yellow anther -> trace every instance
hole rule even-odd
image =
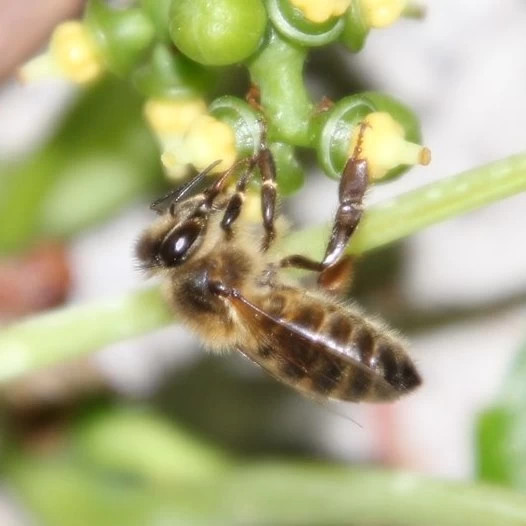
[[[407,3],[407,0],[360,0],[361,4],[361,11],[367,26],[374,28],[380,28],[389,26],[399,19]]]
[[[194,165],[196,169],[202,170],[215,161],[220,160],[223,161],[215,167],[211,172],[215,173],[226,170],[235,162],[237,154],[235,136],[233,129],[225,123],[216,119],[209,115],[202,115],[194,121],[184,139],[184,148],[186,152],[187,161]]]
[[[321,23],[325,22],[331,18],[337,16],[341,16],[348,8],[350,6],[351,0],[289,0],[292,5],[300,10],[305,18],[314,23]]]
[[[87,29],[80,21],[69,21],[61,24],[56,28],[52,35],[48,51],[42,55],[35,57],[20,69],[19,77],[24,81],[38,80],[40,78],[62,76],[78,84],[88,83],[99,77],[104,72],[104,66],[96,47]]]
[[[210,172],[215,173],[226,170],[235,162],[237,154],[236,150],[235,135],[233,129],[228,125],[207,114],[203,114],[198,116],[192,121],[185,134],[168,134],[159,136],[164,151],[160,157],[169,177],[176,179],[186,175],[188,165],[192,165],[198,170],[203,170],[217,160],[223,161]]]
[[[144,111],[145,117],[149,124],[156,134],[160,135],[171,134],[182,135],[187,132],[194,121],[200,116],[206,113],[206,105],[203,99],[196,98],[196,99],[177,100],[163,99],[150,99],[145,103]]]
[[[428,148],[405,140],[405,135],[403,127],[391,117],[390,113],[382,112],[375,112],[368,115],[364,120],[365,127],[361,139],[360,150],[357,155],[359,159],[367,159],[369,176],[372,180],[384,177],[388,171],[400,165],[412,165],[416,164],[427,165],[431,159],[431,154]],[[349,150],[349,158],[355,153],[361,126],[357,126],[353,134]]]

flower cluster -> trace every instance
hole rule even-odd
[[[161,160],[169,177],[182,178],[191,166],[199,170],[220,159],[215,171],[225,170],[241,157],[253,155],[260,146],[264,126],[268,143],[275,156],[281,193],[292,193],[304,183],[302,169],[295,156],[297,146],[315,149],[321,167],[328,176],[337,178],[353,149],[360,124],[366,124],[361,155],[368,160],[371,181],[387,180],[404,172],[411,165],[429,163],[429,150],[422,148],[418,120],[407,107],[385,94],[370,92],[350,95],[338,101],[313,101],[305,86],[303,68],[311,48],[340,42],[353,52],[361,50],[370,29],[384,27],[396,21],[408,7],[407,0],[214,0],[142,0],[134,7],[116,9],[99,0],[89,0],[82,21],[65,22],[56,28],[46,53],[30,61],[20,71],[21,78],[31,81],[46,75],[62,76],[77,84],[91,83],[105,74],[114,74],[131,82],[145,97],[144,114],[161,147]],[[222,68],[240,64],[248,68],[252,88],[246,100],[224,93],[215,98]]]

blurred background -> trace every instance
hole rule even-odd
[[[352,405],[345,413],[305,400],[269,379],[239,355],[211,356],[202,349],[197,339],[176,325],[101,349],[86,357],[8,384],[2,388],[4,419],[18,442],[38,451],[56,447],[71,426],[78,426],[80,439],[89,444],[90,419],[117,403],[120,408],[140,406],[164,423],[173,422],[194,436],[227,452],[253,458],[281,455],[322,459],[351,464],[371,463],[456,479],[469,479],[475,475],[475,428],[478,414],[495,401],[521,343],[526,340],[526,245],[524,241],[526,195],[522,194],[435,226],[360,259],[353,294],[371,312],[379,314],[406,336],[425,383],[412,395],[392,405]],[[85,95],[59,79],[22,86],[15,78],[16,67],[43,48],[55,23],[81,13],[81,0],[0,2],[0,186],[12,169],[20,170],[21,189],[0,212],[3,243],[10,248],[0,262],[0,319],[5,324],[46,308],[114,297],[145,285],[132,257],[135,239],[152,218],[147,204],[164,186],[156,146],[140,119],[140,97],[108,82]],[[428,1],[427,17],[421,21],[404,20],[385,30],[372,32],[362,53],[351,55],[342,49],[316,52],[307,67],[314,94],[335,96],[362,89],[382,90],[405,101],[421,118],[424,141],[434,154],[430,167],[416,169],[394,182],[373,188],[366,199],[369,205],[438,179],[525,150],[526,88],[526,3],[520,0]],[[329,221],[336,207],[336,183],[313,169],[304,188],[284,205],[295,226],[303,227]],[[0,486],[0,524],[39,525],[39,516],[26,508],[20,493],[39,501],[26,473],[9,471],[8,481]],[[16,239],[29,229],[19,199],[31,206],[57,206],[47,216],[51,230],[71,236],[66,243],[42,239],[21,250],[16,249]],[[39,190],[60,171],[61,181],[47,205],[38,203]],[[87,226],[94,195],[101,196],[100,224]],[[319,84],[320,71],[331,83]],[[116,183],[106,184],[109,172]],[[87,446],[86,459],[96,446]]]

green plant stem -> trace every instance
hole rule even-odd
[[[414,474],[366,469],[337,469],[323,466],[277,463],[262,463],[257,466],[253,465],[238,473],[226,487],[225,498],[219,500],[224,508],[229,509],[228,495],[230,498],[230,509],[234,511],[236,502],[242,491],[246,506],[243,511],[259,519],[261,524],[302,524],[307,525],[338,524],[354,524],[369,525],[388,524],[392,526],[449,526],[471,524],[479,526],[508,526],[524,524],[526,519],[526,501],[523,495],[485,485],[472,485],[432,479]]]
[[[25,320],[3,329],[0,333],[0,383],[33,370],[69,359],[94,350],[110,343],[133,337],[167,324],[173,319],[158,289],[144,289],[120,297],[94,303],[54,310]]]
[[[288,143],[292,145],[308,146],[310,142],[309,125],[313,110],[313,105],[304,85],[303,72],[307,51],[303,48],[282,38],[273,30],[268,37],[268,42],[248,65],[252,83],[259,87],[261,96],[261,103],[269,120],[268,125],[269,137],[274,141]]]
[[[4,381],[46,365],[57,363],[116,341],[132,337],[169,323],[173,320],[158,291],[150,290],[129,293],[117,300],[76,307],[70,307],[41,315],[5,328],[0,333],[0,381]],[[526,154],[521,154],[439,181],[402,195],[372,208],[367,213],[361,226],[349,248],[351,253],[361,253],[403,238],[429,225],[526,190]],[[320,257],[326,243],[328,226],[308,229],[289,236],[283,248],[290,252],[304,253],[312,257]]]
[[[112,479],[97,471],[82,470],[80,465],[65,461],[52,463],[26,457],[8,465],[8,479],[31,509],[50,524],[65,526],[76,524],[75,517],[98,518],[81,524],[136,526],[155,523],[161,508],[165,519],[170,525],[267,525],[271,524],[315,526],[328,525],[346,525],[377,526],[384,523],[393,526],[462,526],[469,524],[480,526],[523,526],[526,522],[526,500],[523,494],[482,484],[469,484],[433,479],[415,474],[369,469],[352,469],[335,466],[284,461],[249,463],[210,474],[207,479],[189,484],[175,474],[171,484],[168,480],[162,485],[128,485],[119,490],[110,485]]]
[[[349,247],[349,253],[358,254],[375,249],[408,236],[428,226],[441,221],[476,209],[526,190],[526,154],[519,154],[437,181],[388,200],[373,207],[366,212],[358,230],[353,237]],[[318,258],[323,254],[330,226],[324,225],[292,234],[287,240],[287,249]]]

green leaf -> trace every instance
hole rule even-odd
[[[155,484],[164,485],[170,483],[196,483],[206,479],[222,471],[227,465],[226,457],[197,439],[181,430],[171,422],[162,418],[148,407],[104,406],[82,417],[74,426],[73,446],[77,455],[85,462],[104,470],[131,476]]]
[[[489,481],[526,491],[526,342],[520,350],[510,372],[501,394],[495,406],[488,409],[481,414],[478,420],[476,437],[477,441],[476,457],[478,474],[480,479]]]

